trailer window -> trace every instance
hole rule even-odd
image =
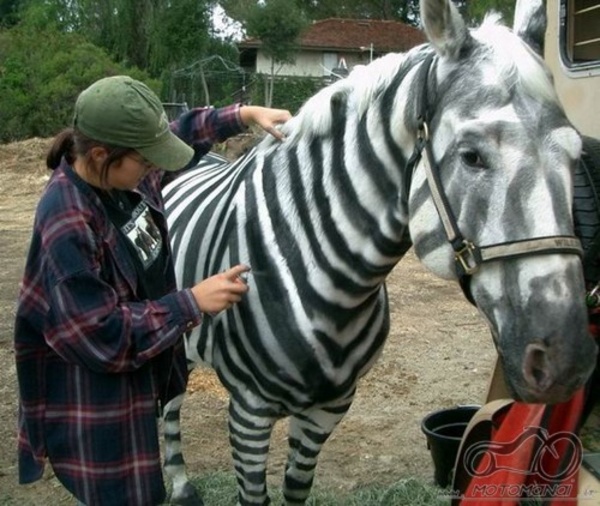
[[[564,64],[572,70],[595,68],[600,66],[600,0],[561,0],[560,15],[560,34],[561,56]]]

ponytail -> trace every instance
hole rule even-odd
[[[52,170],[56,169],[60,164],[63,157],[64,157],[68,164],[73,164],[75,157],[74,148],[75,144],[74,137],[74,132],[72,128],[67,128],[59,133],[55,138],[47,153],[46,162],[47,167]]]
[[[49,169],[53,170],[60,166],[62,160],[64,159],[69,165],[73,165],[78,156],[83,157],[88,165],[92,166],[90,153],[93,147],[97,146],[101,146],[105,148],[108,154],[101,167],[99,167],[99,176],[101,181],[106,182],[110,166],[114,164],[129,154],[136,151],[131,148],[120,147],[108,145],[89,138],[79,131],[72,128],[66,128],[57,135],[48,151],[46,158],[46,164]]]

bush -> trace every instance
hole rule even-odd
[[[0,142],[9,142],[35,137],[50,137],[70,125],[74,103],[79,92],[101,77],[125,73],[145,82],[156,91],[159,87],[159,82],[148,79],[147,75],[139,70],[124,67],[116,63],[102,50],[74,33],[62,33],[52,29],[42,30],[20,27],[0,31]]]
[[[288,109],[294,115],[305,102],[305,101],[330,82],[324,78],[304,77],[290,77],[292,76],[280,77],[275,76],[272,107]],[[251,102],[255,104],[265,104],[265,83],[270,76],[263,74],[257,74],[250,93]]]

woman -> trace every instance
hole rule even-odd
[[[42,477],[46,457],[60,482],[85,505],[155,505],[163,501],[165,494],[160,463],[159,439],[156,418],[167,401],[185,390],[187,372],[182,333],[201,323],[204,313],[214,314],[239,302],[248,288],[239,276],[249,268],[240,264],[221,274],[207,278],[191,288],[177,291],[161,194],[165,171],[177,171],[195,162],[215,143],[243,131],[249,124],[257,124],[281,139],[275,125],[290,119],[289,111],[234,105],[218,109],[203,108],[190,111],[170,125],[159,98],[142,83],[123,75],[99,80],[78,96],[72,128],[58,135],[48,154],[47,164],[54,172],[38,204],[31,243],[19,296],[15,327],[15,348],[20,397],[19,424],[19,481],[26,484]]]

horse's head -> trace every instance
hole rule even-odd
[[[458,278],[462,272],[471,297],[489,323],[509,386],[515,398],[529,402],[553,403],[566,400],[587,379],[595,363],[596,347],[588,332],[581,261],[573,238],[572,207],[573,171],[581,150],[580,138],[567,119],[555,93],[549,71],[536,51],[542,51],[546,11],[541,1],[518,2],[513,31],[501,26],[496,18],[488,17],[479,30],[469,31],[450,0],[421,0],[421,17],[435,55],[427,72],[428,61],[418,67],[420,87],[416,116],[424,116],[427,128],[421,126],[421,136],[429,139],[429,145],[415,169],[409,202],[411,234],[417,255],[430,270],[445,278]],[[426,181],[427,167],[432,169]]]

